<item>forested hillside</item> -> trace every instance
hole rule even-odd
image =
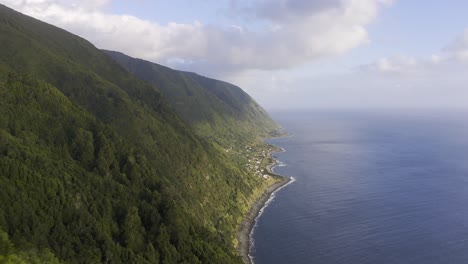
[[[209,139],[200,137],[168,104],[156,86],[136,78],[87,41],[60,29],[23,15],[0,5],[0,194],[0,260],[16,259],[17,263],[30,262],[32,258],[40,262],[89,263],[242,263],[233,250],[236,229],[250,201],[266,183],[258,177],[254,177],[237,162],[214,146]]]
[[[261,136],[265,137],[270,132],[278,128],[262,107],[255,102],[251,97],[240,88],[225,82],[204,77],[194,73],[178,71],[150,62],[133,58],[118,52],[110,51],[104,51],[126,69],[142,79],[158,87],[162,94],[169,102],[188,122],[194,126],[198,135],[227,146],[241,142],[248,142]]]

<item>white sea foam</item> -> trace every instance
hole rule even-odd
[[[283,167],[287,166],[287,164],[283,162],[279,161],[278,161],[277,165],[274,167]]]
[[[254,224],[249,234],[249,249],[248,256],[250,260],[251,263],[254,264],[252,253],[256,252],[255,251],[255,247],[254,246],[255,242],[253,236],[256,228],[258,224],[258,222],[264,211],[269,205],[270,203],[274,201],[277,192],[296,181],[294,177],[290,177],[290,181],[273,192],[271,193],[269,198],[265,203],[258,213],[254,220]],[[283,162],[282,162],[275,158],[276,164],[271,169],[272,172],[275,173],[274,169],[277,167],[281,167],[288,166]],[[283,153],[287,151],[283,148],[278,146],[277,146],[281,150],[275,153]],[[289,135],[285,137],[291,137],[294,135]]]
[[[255,242],[253,236],[256,228],[258,224],[258,222],[264,211],[269,205],[270,203],[274,201],[277,192],[278,192],[287,186],[295,182],[296,181],[294,177],[290,177],[290,181],[284,185],[280,187],[270,194],[270,196],[258,213],[254,220],[254,224],[249,234],[249,245],[250,243],[248,256],[252,264],[254,264],[252,253],[256,252],[255,251],[255,245],[254,247]]]

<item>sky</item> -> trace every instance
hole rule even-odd
[[[23,13],[65,29],[87,39],[99,48],[114,50],[174,68],[194,72],[233,83],[241,87],[268,110],[323,109],[373,109],[377,108],[428,109],[468,108],[468,21],[466,17],[468,1],[462,0],[267,0],[79,0],[0,0],[1,3]]]

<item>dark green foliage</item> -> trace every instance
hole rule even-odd
[[[164,97],[168,99],[172,107],[178,111],[185,119],[193,125],[200,136],[211,139],[225,146],[242,143],[249,142],[258,137],[264,137],[270,132],[278,128],[262,107],[257,104],[251,97],[238,87],[228,83],[204,77],[194,73],[178,71],[156,64],[127,56],[121,53],[112,51],[103,51],[136,76],[153,84],[159,88]]]
[[[175,158],[177,169],[171,168],[168,175],[160,175],[154,168],[158,162],[149,162],[145,155],[137,152],[110,128],[71,102],[54,87],[43,82],[34,81],[26,77],[10,75],[7,81],[0,84],[0,92],[3,96],[0,105],[0,110],[8,122],[0,130],[0,176],[1,228],[7,231],[20,248],[50,248],[59,258],[72,262],[83,260],[88,263],[101,262],[124,263],[130,262],[141,263],[152,261],[148,256],[158,256],[162,264],[204,259],[205,263],[219,263],[211,260],[237,261],[230,248],[229,240],[225,242],[223,237],[229,237],[229,233],[208,231],[220,210],[226,210],[238,201],[203,209],[196,205],[198,192],[194,193],[186,187],[189,183],[196,190],[215,191],[208,185],[196,185],[198,181],[194,176],[204,171],[212,175],[233,174],[226,168],[211,169],[199,167],[199,170],[188,168]],[[210,240],[197,240],[206,232],[210,234]],[[229,192],[228,185],[214,184]],[[182,178],[171,171],[180,172],[188,178]],[[233,221],[224,231],[235,226]],[[196,153],[202,156],[204,151],[200,150]],[[220,198],[221,192],[212,194]],[[173,178],[177,181],[166,181]]]
[[[20,255],[24,252],[36,252],[39,260],[44,252],[52,252],[58,259],[71,263],[242,263],[232,250],[235,231],[254,189],[263,183],[250,175],[205,139],[200,138],[171,108],[161,96],[157,88],[136,78],[86,41],[59,29],[20,14],[0,5],[0,226],[16,249],[0,255]]]
[[[0,229],[0,263],[5,264],[59,264],[61,263],[50,251],[46,250],[39,251],[35,250],[20,251],[16,250],[13,244],[9,239],[8,235]]]

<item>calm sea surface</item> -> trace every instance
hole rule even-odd
[[[314,112],[310,113],[280,113],[272,116],[293,136],[269,141],[284,148],[287,152],[275,154],[286,166],[274,168],[277,173],[294,177],[296,181],[280,191],[262,214],[253,235],[254,245],[252,252],[255,264],[340,263],[346,264],[393,263],[429,264],[434,263],[468,263],[468,113],[454,113],[411,114],[395,113],[335,113]]]

